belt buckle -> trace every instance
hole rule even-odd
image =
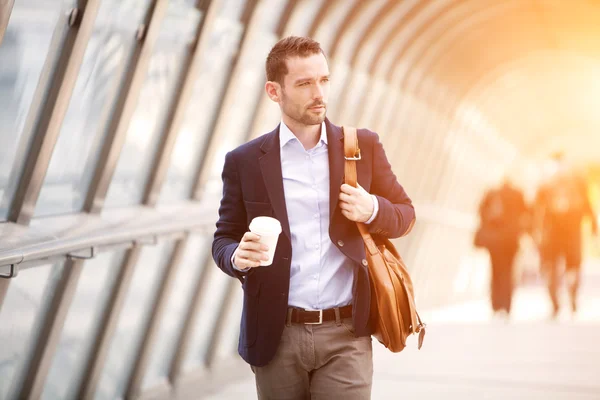
[[[318,322],[305,322],[305,324],[311,325],[315,325],[322,324],[323,320],[323,310],[321,309],[322,310],[318,310],[319,313],[319,318]],[[316,310],[315,310],[312,311],[318,311]]]

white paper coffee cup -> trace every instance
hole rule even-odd
[[[259,217],[255,217],[251,222],[249,226],[251,232],[261,236],[260,243],[264,244],[269,247],[267,252],[269,259],[265,261],[261,261],[260,266],[267,266],[272,264],[278,238],[282,230],[281,224],[277,219],[264,216]]]

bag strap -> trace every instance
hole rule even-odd
[[[355,127],[342,126],[344,136],[345,172],[344,182],[350,186],[357,187],[357,174],[356,161],[361,159],[360,149],[358,143],[357,131]],[[368,251],[372,254],[374,254],[378,251],[376,245],[365,224],[357,222],[356,224],[366,246]],[[421,348],[422,343],[425,332],[425,326],[415,309],[415,313],[419,324],[415,331],[419,334],[419,341],[418,348]]]
[[[357,174],[356,161],[361,159],[360,149],[358,143],[357,131],[355,127],[342,126],[344,137],[344,153],[345,157],[344,178],[344,182],[349,185],[356,188],[357,186]],[[370,253],[374,255],[377,250],[376,246],[365,224],[356,222],[358,229]]]

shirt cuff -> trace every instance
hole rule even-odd
[[[234,269],[240,272],[248,272],[250,269],[250,267],[243,269],[238,267],[234,264],[234,260],[237,250],[237,248],[236,248],[233,253],[232,257],[231,258],[231,263]]]
[[[364,223],[366,224],[370,224],[377,216],[379,209],[379,205],[377,197],[375,195],[371,195],[373,203],[373,211],[372,216]]]

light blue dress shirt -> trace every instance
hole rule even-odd
[[[305,150],[302,144],[286,125],[282,121],[279,132],[280,140],[281,163],[285,200],[290,228],[292,247],[291,270],[288,306],[312,310],[326,309],[351,304],[354,268],[352,263],[331,241],[329,235],[330,214],[329,210],[330,198],[329,194],[330,180],[327,136],[325,122],[321,126],[321,135],[318,144],[310,150]],[[379,206],[376,196],[372,196],[374,208],[372,216],[366,223],[371,223],[377,215]],[[240,268],[234,265],[239,271],[248,271]],[[235,257],[235,252],[232,258],[232,264]]]
[[[353,264],[332,242],[329,236],[330,206],[330,178],[326,124],[322,122],[320,140],[314,148],[306,150],[298,139],[282,121],[280,127],[281,164],[286,206],[290,227],[292,247],[291,272],[288,305],[306,309],[326,309],[350,304],[352,300]],[[376,217],[375,211],[367,224]],[[376,197],[373,204],[378,208]]]

